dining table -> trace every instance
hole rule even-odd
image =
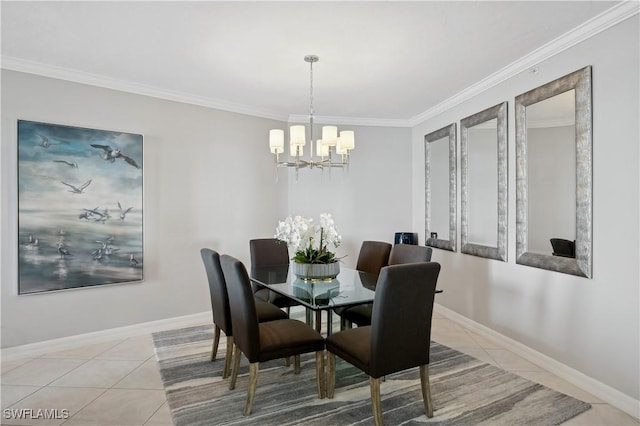
[[[321,333],[321,320],[323,311],[327,313],[326,334],[330,335],[332,331],[332,312],[334,308],[345,307],[373,302],[378,275],[347,268],[341,266],[338,276],[333,279],[307,280],[299,278],[292,273],[288,265],[283,266],[251,267],[250,280],[258,286],[263,287],[294,301],[306,308],[306,322],[311,325],[315,321],[315,329]]]

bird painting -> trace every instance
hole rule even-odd
[[[110,161],[112,164],[117,159],[121,159],[136,168],[140,168],[140,167],[135,160],[125,155],[117,148],[113,148],[107,145],[91,144],[92,147],[97,148],[103,150],[102,157],[105,161]]]
[[[52,160],[53,162],[66,164],[67,165],[73,168],[78,168],[78,165],[76,161],[60,160]]]
[[[60,253],[60,258],[63,259],[67,256],[72,256],[72,255],[68,249],[63,246],[65,245],[61,242],[58,242],[57,244],[58,250],[59,255]]]
[[[135,257],[133,253],[130,254],[129,262],[131,266],[135,268],[136,267],[138,266],[139,262]]]
[[[39,146],[43,147],[44,148],[48,148],[51,144],[50,140],[46,137],[38,134],[38,135],[41,139]]]
[[[133,207],[130,207],[125,210],[122,207],[119,201],[117,202],[120,212],[120,219],[123,220],[125,219],[126,214],[130,212],[131,211]]]
[[[86,182],[78,187],[75,186],[61,181],[62,184],[66,185],[71,188],[67,191],[76,194],[82,194],[84,190],[85,189],[91,184],[92,180],[91,179]]]

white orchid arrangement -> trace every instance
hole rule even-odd
[[[318,225],[313,225],[313,219],[305,218],[301,216],[288,217],[278,223],[276,230],[275,238],[287,244],[289,248],[295,252],[293,260],[298,263],[306,263],[325,264],[335,262],[338,260],[333,252],[329,251],[327,247],[330,243],[335,249],[341,244],[341,237],[336,230],[335,223],[330,214],[326,213],[321,213]]]

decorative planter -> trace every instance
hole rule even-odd
[[[339,261],[328,263],[329,264],[308,264],[293,262],[292,265],[294,274],[299,278],[303,280],[331,280],[337,277],[340,271]]]

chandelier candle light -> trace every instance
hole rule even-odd
[[[281,161],[280,156],[285,150],[285,140],[284,129],[271,129],[269,136],[269,145],[271,153],[275,155],[276,165],[276,172],[278,167],[293,167],[296,171],[296,180],[298,175],[298,170],[302,168],[312,168],[316,167],[321,169],[344,168],[348,168],[350,151],[355,148],[355,141],[354,130],[343,130],[338,134],[337,126],[322,126],[322,138],[315,141],[316,156],[314,160],[314,138],[313,134],[314,120],[313,95],[313,64],[319,61],[319,57],[315,55],[307,55],[303,59],[310,64],[310,78],[309,137],[309,160],[302,160],[303,149],[307,142],[305,131],[305,125],[290,125],[289,153],[293,161]],[[332,157],[333,153],[340,156],[340,160],[335,162]]]
[[[294,274],[304,280],[315,280],[334,279],[339,273],[339,259],[335,257],[335,253],[328,250],[329,243],[336,249],[341,243],[341,237],[336,230],[334,221],[330,214],[322,213],[318,224],[314,226],[313,219],[308,219],[301,216],[287,217],[284,221],[280,221],[276,229],[275,239],[287,244],[290,249],[295,252],[292,265]]]

